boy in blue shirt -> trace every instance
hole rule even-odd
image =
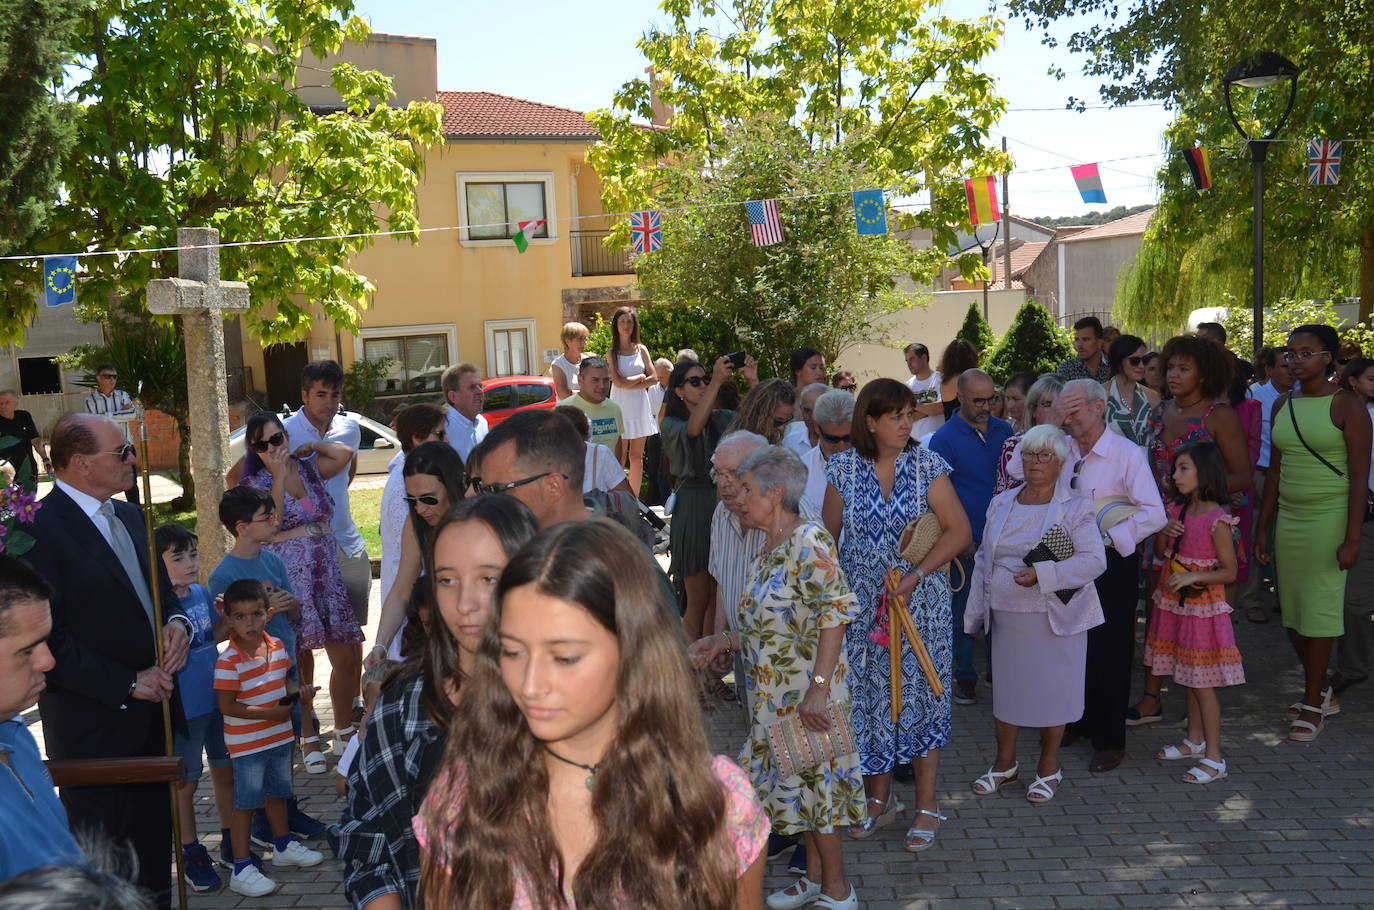
[[[180,816],[186,886],[197,892],[216,889],[223,885],[207,851],[197,838],[194,798],[202,771],[201,757],[203,752],[207,758],[222,837],[227,838],[233,794],[233,773],[224,740],[223,719],[217,707],[213,684],[214,667],[218,656],[217,643],[225,637],[224,622],[216,615],[208,590],[198,583],[199,567],[196,535],[176,524],[166,524],[155,529],[155,544],[181,605],[193,629],[186,665],[175,676],[185,716],[187,733],[174,736],[174,751],[183,761],[183,778],[178,787],[178,809]]]
[[[217,601],[232,582],[242,579],[259,580],[267,590],[270,612],[265,631],[282,643],[293,663],[288,677],[292,682],[299,682],[295,664],[296,637],[288,619],[299,608],[284,561],[262,545],[271,542],[278,530],[275,503],[269,491],[243,486],[237,486],[224,491],[218,511],[221,522],[234,538],[234,545],[209,576],[209,594]],[[291,832],[301,839],[316,837],[325,831],[326,826],[298,809],[297,799],[293,796],[288,803],[288,820]],[[318,749],[318,732],[312,737],[300,740],[307,773],[323,773],[326,769],[325,759]],[[253,841],[266,849],[273,842],[265,816],[260,809],[254,816],[252,831]],[[292,723],[298,737],[302,732],[299,703],[292,710]],[[232,865],[227,834],[222,842],[222,857],[227,865]]]

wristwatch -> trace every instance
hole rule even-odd
[[[813,674],[811,678],[812,683],[829,689],[829,681],[827,677],[819,674]]]

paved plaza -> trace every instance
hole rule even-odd
[[[989,797],[973,796],[968,784],[988,767],[993,753],[991,690],[980,684],[977,705],[955,708],[953,739],[941,758],[941,809],[949,816],[934,848],[916,856],[901,851],[907,817],[863,841],[845,839],[846,860],[864,907],[874,910],[1003,910],[1041,908],[1297,907],[1368,908],[1374,901],[1374,799],[1367,781],[1374,752],[1374,682],[1351,688],[1316,743],[1288,742],[1283,708],[1300,692],[1297,666],[1277,618],[1265,626],[1239,620],[1237,631],[1250,683],[1222,694],[1230,777],[1210,786],[1194,786],[1177,781],[1188,764],[1158,762],[1153,751],[1179,738],[1183,693],[1175,688],[1165,694],[1166,721],[1130,732],[1127,760],[1114,772],[1093,776],[1086,768],[1092,749],[1083,744],[1064,751],[1065,782],[1054,802],[1031,806],[1023,796],[1035,758],[1035,737],[1022,734],[1022,780]],[[278,892],[262,899],[243,898],[226,891],[190,895],[192,908],[345,907],[340,864],[331,858],[314,869],[267,872],[282,884]],[[329,773],[310,777],[297,768],[296,781],[308,811],[328,822],[337,821],[343,801],[335,795],[332,754]],[[714,749],[734,755],[746,729],[737,705],[721,703],[705,714]],[[202,840],[217,854],[219,836],[207,779],[199,794]],[[772,891],[791,882],[782,861],[770,862],[765,886]],[[319,651],[317,683],[327,681],[327,664]],[[315,702],[327,729],[327,697]],[[372,619],[375,629],[377,588],[374,582]],[[897,791],[910,806],[910,786]],[[329,852],[323,838],[312,845]]]

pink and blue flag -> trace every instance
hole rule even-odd
[[[1335,185],[1339,183],[1342,148],[1342,142],[1338,140],[1309,140],[1307,144],[1308,158],[1308,184],[1313,185]]]
[[[1097,162],[1075,166],[1070,168],[1083,202],[1105,204],[1107,201],[1102,181],[1100,177]]]
[[[630,213],[630,228],[634,252],[641,253],[657,251],[662,248],[661,214],[659,210],[649,210]]]

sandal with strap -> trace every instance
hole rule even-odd
[[[772,910],[792,910],[812,903],[822,893],[821,884],[812,882],[804,875],[795,882],[784,889],[769,894],[766,899],[766,906]]]
[[[1045,776],[1038,776],[1028,789],[1026,799],[1031,802],[1039,804],[1048,802],[1054,798],[1063,779],[1062,767],[1053,774]]]
[[[849,835],[855,839],[865,839],[869,837],[879,828],[889,823],[899,813],[905,810],[904,804],[895,799],[895,794],[891,794],[886,802],[872,797],[868,798],[867,803],[879,805],[884,809],[878,816],[871,815],[860,825],[851,826],[848,830]]]
[[[1203,785],[1222,779],[1228,776],[1227,764],[1225,760],[1217,761],[1205,757],[1200,760],[1199,764],[1181,776],[1182,782],[1186,783]]]
[[[927,850],[934,845],[938,831],[933,829],[911,827],[906,831],[903,848],[906,852],[917,853]],[[924,809],[918,809],[918,814],[930,816],[942,822],[948,820],[946,816],[938,812]]]
[[[302,738],[300,742],[302,757],[305,770],[309,774],[321,774],[327,770],[326,760],[320,748],[320,737],[316,736]]]
[[[1301,742],[1310,742],[1316,739],[1324,724],[1325,716],[1320,708],[1300,704],[1300,711],[1315,713],[1320,718],[1316,724],[1299,718],[1291,721],[1288,736],[1290,740]]]
[[[990,768],[986,773],[975,780],[971,785],[974,793],[978,795],[990,795],[995,793],[1007,784],[1017,779],[1019,771],[1019,764],[1013,764],[1009,769],[999,772]]]
[[[1156,757],[1160,760],[1169,761],[1191,759],[1200,755],[1206,750],[1206,741],[1194,743],[1185,737],[1182,741],[1181,746],[1171,744],[1158,751]]]
[[[1329,686],[1321,691],[1322,698],[1321,711],[1323,718],[1338,715],[1341,711],[1340,703],[1333,701],[1333,688]],[[1301,702],[1296,702],[1288,707],[1287,714],[1289,718],[1297,718],[1305,707]]]

